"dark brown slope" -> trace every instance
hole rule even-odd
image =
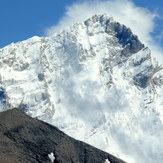
[[[23,112],[17,109],[13,109],[0,113],[0,163],[50,163],[51,161],[48,156],[52,151],[55,156],[55,163],[104,163],[106,158],[112,163],[124,163],[123,161],[111,155],[93,147],[80,141],[78,141],[68,136],[55,127],[41,121],[32,118],[27,115]]]

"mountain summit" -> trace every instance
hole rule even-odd
[[[114,20],[106,15],[96,15],[83,22],[75,24],[52,37],[34,37],[27,40],[10,45],[0,49],[0,73],[1,89],[0,93],[1,109],[17,107],[23,110],[33,117],[37,117],[40,119],[56,126],[63,131],[73,137],[88,143],[113,154],[131,163],[154,163],[152,162],[162,163],[162,158],[163,152],[162,150],[163,142],[159,141],[163,138],[163,97],[163,67],[152,58],[150,49],[140,42],[137,36],[134,35],[130,29]]]

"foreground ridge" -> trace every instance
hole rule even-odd
[[[106,159],[112,163],[125,163],[125,162],[109,154],[82,142],[74,139],[68,136],[61,131],[57,128],[46,123],[30,117],[23,112],[17,109],[13,109],[0,113],[0,163],[48,163],[52,162],[48,156],[52,153],[54,156],[54,163],[104,163]]]

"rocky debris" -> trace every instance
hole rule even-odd
[[[51,125],[28,116],[25,113],[18,109],[13,109],[0,113],[0,163],[42,163],[48,163],[52,162],[51,159],[55,163],[104,163],[106,159],[112,163],[123,163],[125,162],[109,154],[91,146],[80,141],[78,141],[68,136],[62,132],[57,128]]]

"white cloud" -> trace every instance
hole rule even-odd
[[[66,10],[65,14],[57,24],[49,28],[45,32],[47,36],[52,36],[56,33],[68,26],[72,25],[72,24],[77,22],[81,22],[85,20],[93,15],[98,14],[106,14],[114,17],[115,20],[131,28],[134,34],[138,35],[140,40],[147,46],[151,49],[156,59],[163,63],[163,49],[157,45],[153,39],[152,40],[151,33],[154,31],[155,27],[155,21],[154,21],[158,14],[150,12],[148,9],[136,6],[134,3],[129,0],[106,0],[108,1],[102,0],[88,0],[90,1],[85,1],[79,2],[67,7]]]

